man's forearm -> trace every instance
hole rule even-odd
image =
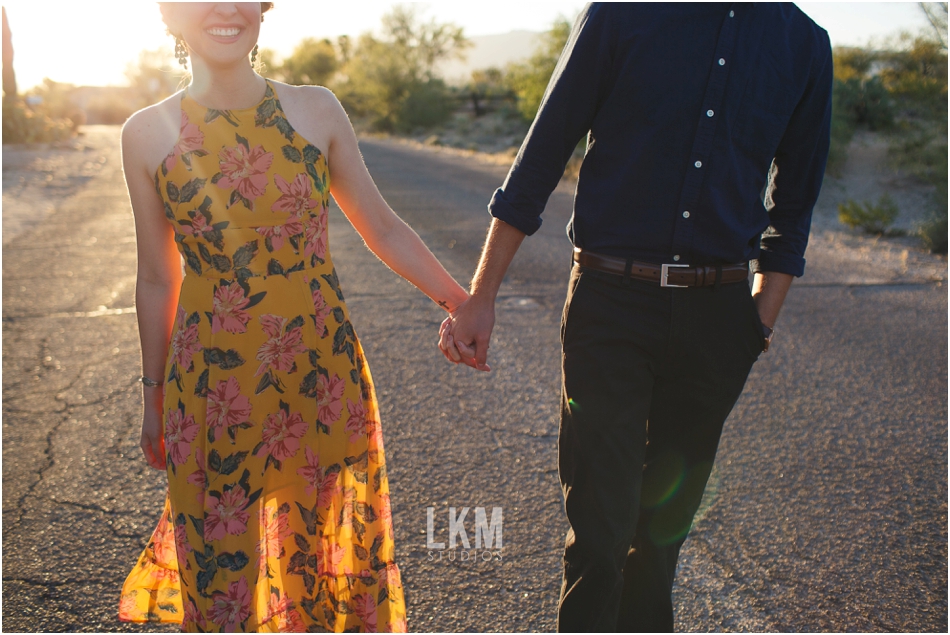
[[[523,232],[508,224],[495,218],[491,224],[478,266],[472,280],[471,295],[482,301],[493,302],[497,294],[506,272],[513,258],[525,236]]]
[[[772,272],[761,272],[754,275],[752,294],[762,323],[769,328],[773,328],[788,291],[794,278],[791,274]]]

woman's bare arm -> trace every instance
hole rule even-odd
[[[334,95],[326,89],[313,87],[298,89],[306,91],[307,119],[319,122],[323,138],[318,140],[326,144],[332,194],[344,213],[372,252],[394,271],[413,284],[447,311],[452,312],[468,299],[468,294],[443,267],[418,236],[389,206],[380,194],[363,161],[352,126],[344,110]],[[298,93],[295,100],[298,109],[302,110],[303,102]]]
[[[182,276],[180,257],[174,241],[174,231],[165,217],[163,203],[155,188],[149,168],[154,160],[155,148],[170,147],[175,141],[168,142],[167,127],[152,113],[142,112],[132,117],[122,130],[122,153],[123,167],[134,216],[138,259],[136,286],[136,305],[141,344],[143,375],[163,382],[166,357],[173,326]],[[162,435],[162,401],[164,386],[143,388],[144,412],[141,444],[147,463],[157,469],[165,468],[165,456]]]

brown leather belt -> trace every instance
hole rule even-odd
[[[622,258],[600,255],[574,247],[573,260],[580,266],[623,276],[628,275],[633,278],[650,282],[658,282],[661,287],[681,287],[712,286],[717,283],[717,271],[720,285],[748,280],[748,263],[740,263],[691,267],[687,265],[673,264],[659,265],[636,261],[628,261]]]

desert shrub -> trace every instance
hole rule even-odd
[[[943,214],[936,214],[920,227],[919,233],[927,248],[934,253],[939,253],[946,254],[948,251],[948,216],[945,208]]]
[[[441,124],[451,115],[452,101],[444,83],[435,77],[434,68],[437,62],[460,54],[470,45],[461,28],[450,24],[440,24],[433,21],[422,23],[413,9],[398,6],[383,18],[383,33],[380,38],[369,33],[361,35],[355,46],[341,47],[346,62],[342,70],[343,80],[335,86],[339,98],[352,113],[368,117],[373,127],[380,130],[405,132],[420,127],[431,127]]]
[[[894,103],[880,76],[863,79],[853,77],[845,81],[835,80],[833,99],[837,97],[837,104],[840,112],[855,124],[864,125],[871,130],[883,130],[888,128],[894,123]]]
[[[889,195],[884,194],[876,204],[869,201],[859,202],[850,199],[838,205],[839,218],[840,222],[851,227],[863,229],[865,232],[878,235],[884,234],[896,219],[899,212],[898,208]]]
[[[86,114],[88,123],[93,124],[104,124],[108,125],[125,123],[135,110],[128,102],[128,100],[117,96],[105,96],[91,100],[86,108]]]
[[[72,121],[67,119],[55,119],[50,117],[43,112],[35,112],[27,106],[23,100],[15,96],[5,96],[3,100],[2,115],[2,143],[22,143],[55,142],[68,138],[74,134],[75,128]]]
[[[543,34],[540,43],[531,57],[526,62],[510,64],[506,70],[506,82],[518,99],[518,109],[522,117],[527,121],[532,121],[536,115],[562,51],[570,35],[571,25],[565,17],[559,17],[549,30]]]
[[[295,85],[329,85],[340,66],[339,56],[332,42],[328,39],[318,40],[314,38],[306,38],[297,45],[291,54],[278,66],[273,68],[273,73],[281,75],[283,81]]]

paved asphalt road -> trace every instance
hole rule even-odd
[[[947,287],[938,283],[883,285],[812,284],[806,279],[791,292],[772,350],[760,359],[728,424],[703,512],[684,548],[676,592],[679,631],[947,631]],[[350,308],[377,382],[392,486],[398,551],[409,607],[409,626],[416,631],[553,630],[561,545],[566,528],[555,469],[558,393],[558,325],[569,268],[569,246],[562,230],[570,211],[570,190],[553,194],[540,233],[524,242],[503,288],[490,360],[495,370],[487,376],[445,363],[434,346],[441,311],[372,257],[338,211],[332,217],[330,243]],[[161,630],[116,623],[117,590],[158,518],[165,476],[146,467],[137,448],[139,417],[139,356],[133,302],[135,258],[132,222],[120,173],[115,128],[88,137],[97,173],[39,223],[3,244],[3,629],[9,631]],[[385,196],[459,279],[470,277],[487,224],[485,202],[504,178],[505,168],[379,141],[365,141],[365,158]],[[426,549],[426,508],[434,507],[435,540],[446,540],[449,507],[503,507],[504,547],[502,560],[464,562]]]

